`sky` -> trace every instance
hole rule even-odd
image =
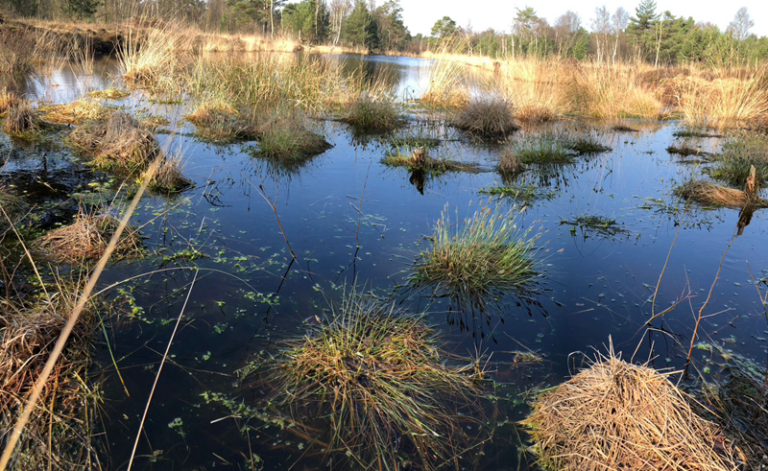
[[[475,32],[492,28],[498,31],[510,31],[517,8],[523,8],[528,5],[533,6],[539,17],[544,17],[551,25],[562,14],[568,10],[576,11],[582,19],[582,26],[588,29],[596,8],[605,5],[612,13],[621,5],[632,16],[639,0],[574,0],[521,1],[499,0],[401,0],[404,21],[412,33],[429,35],[435,22],[444,16],[449,16],[461,27],[470,24]],[[750,32],[762,36],[768,36],[768,0],[738,0],[734,3],[708,0],[656,0],[658,13],[669,10],[676,16],[692,17],[698,22],[709,22],[715,24],[723,31],[733,19],[738,9],[743,6],[747,7],[750,15],[755,24]],[[378,5],[384,0],[377,0]]]

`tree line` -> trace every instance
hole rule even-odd
[[[0,7],[24,16],[89,21],[116,22],[139,16],[187,22],[209,31],[258,33],[268,35],[287,34],[304,43],[344,45],[383,52],[420,52],[447,48],[454,52],[496,57],[558,57],[596,60],[599,64],[631,60],[639,60],[659,65],[670,65],[692,62],[730,61],[735,56],[743,60],[760,60],[768,58],[768,39],[751,34],[754,23],[746,8],[740,8],[724,32],[715,25],[696,21],[691,17],[676,16],[670,11],[658,12],[655,0],[641,0],[631,15],[622,7],[610,12],[605,6],[595,9],[594,16],[585,20],[572,11],[565,12],[551,24],[531,7],[517,8],[508,31],[474,31],[470,26],[464,27],[448,16],[437,19],[429,35],[412,35],[403,21],[401,0],[388,0],[380,4],[373,0],[305,0],[289,2],[285,0],[0,0]]]

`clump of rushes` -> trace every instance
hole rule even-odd
[[[565,136],[566,147],[580,155],[596,154],[611,151],[610,147],[604,145],[597,135],[593,133],[586,134],[579,134],[575,136]]]
[[[88,122],[78,128],[69,136],[68,141],[77,149],[92,153],[94,157],[92,164],[101,170],[111,170],[124,171],[143,170],[153,158],[160,154],[160,147],[153,134],[148,130],[142,127],[133,117],[122,111],[117,111],[111,115],[108,121],[103,123]]]
[[[25,99],[21,99],[8,109],[6,117],[3,126],[4,132],[13,137],[30,137],[39,132],[43,125],[41,120],[29,102]]]
[[[255,140],[257,136],[257,130],[253,125],[241,119],[240,114],[232,105],[221,101],[207,101],[197,107],[194,112],[184,117],[197,127],[196,135],[205,140],[216,143],[223,143],[247,140]]]
[[[683,144],[669,146],[666,150],[670,155],[679,155],[685,157],[692,155],[706,155],[706,153],[699,148],[692,147],[687,144],[683,143]]]
[[[111,114],[115,111],[115,108],[106,106],[98,100],[83,99],[64,104],[41,104],[38,108],[46,120],[55,123],[74,125],[80,125],[87,121],[102,121],[108,119]]]
[[[265,157],[286,162],[303,160],[320,154],[332,147],[322,136],[309,130],[301,119],[296,116],[273,116],[259,126],[259,155]]]
[[[119,220],[106,213],[97,214],[93,213],[87,213],[81,210],[77,214],[73,223],[56,229],[42,237],[37,244],[40,252],[49,260],[55,263],[76,264],[98,260],[104,253],[111,238],[119,227]],[[142,239],[136,230],[127,227],[121,236],[111,260],[116,260],[140,256],[143,252]]]
[[[419,255],[408,277],[409,287],[417,289],[429,288],[438,296],[446,295],[455,301],[483,308],[486,300],[498,297],[510,292],[522,293],[530,290],[541,278],[540,265],[535,258],[535,237],[530,237],[530,230],[520,232],[515,223],[515,212],[502,212],[499,207],[482,206],[474,215],[453,227],[446,208],[437,222],[434,233],[430,239],[430,248]]]
[[[521,163],[526,164],[565,164],[574,162],[575,154],[561,138],[554,134],[547,134],[540,136],[531,136],[516,142],[512,145],[512,151]]]
[[[66,469],[83,470],[89,469],[95,454],[87,438],[91,432],[93,412],[90,398],[94,397],[94,392],[83,379],[88,377],[93,334],[99,322],[90,301],[75,326],[62,354],[43,388],[38,407],[33,411],[8,469],[47,469],[53,461],[66,463]],[[49,298],[32,305],[19,305],[10,301],[15,297],[9,297],[7,302],[0,304],[0,408],[0,429],[5,433],[11,429],[24,401],[19,399],[28,397],[76,303],[79,290],[82,286],[57,280],[57,287],[48,287]]]
[[[4,87],[0,92],[0,117],[3,117],[9,110],[19,104],[20,100],[18,96],[12,92],[8,92]]]
[[[505,146],[502,151],[500,160],[497,168],[499,172],[509,175],[514,175],[523,172],[526,167],[520,160],[513,149],[509,146]]]
[[[724,207],[739,209],[750,203],[755,207],[768,207],[768,201],[761,198],[751,201],[745,192],[741,190],[720,186],[708,181],[696,180],[691,180],[674,189],[674,194],[684,199],[696,202],[705,206]]]
[[[543,190],[535,185],[509,185],[507,186],[491,187],[480,190],[479,193],[494,196],[509,198],[528,204],[541,199],[551,199],[556,195],[552,192]]]
[[[386,166],[391,167],[404,167],[411,171],[422,171],[431,175],[440,175],[447,172],[467,172],[478,171],[478,166],[474,164],[460,162],[447,159],[439,159],[428,156],[424,149],[416,149],[411,156],[407,156],[400,153],[395,153],[389,154],[382,158],[381,163]]]
[[[669,380],[669,373],[661,373],[645,365],[640,366],[626,363],[612,353],[606,358],[599,358],[588,368],[584,369],[564,384],[541,394],[534,401],[532,414],[523,422],[529,429],[534,443],[533,450],[545,470],[583,470],[588,471],[630,469],[648,469],[722,471],[740,469],[734,458],[736,451],[723,436],[723,432],[716,425],[701,418],[691,408],[692,400]]]
[[[164,155],[160,164],[153,178],[147,186],[152,191],[166,194],[179,193],[193,185],[193,182],[183,175],[183,167],[181,155],[178,154],[170,157]],[[146,178],[146,170],[141,179]]]
[[[457,128],[468,133],[470,136],[481,138],[505,138],[519,129],[519,128],[514,122],[512,111],[512,106],[507,102],[501,99],[495,98],[476,99],[465,107],[453,120],[453,125]]]
[[[714,157],[716,164],[709,174],[714,178],[737,188],[743,188],[749,176],[751,167],[755,166],[757,181],[761,183],[768,181],[768,136],[755,133],[745,133],[728,140],[722,147],[722,152]]]
[[[388,96],[374,98],[367,94],[361,94],[358,98],[348,105],[347,109],[341,119],[344,122],[352,126],[357,133],[386,133],[394,130],[403,125],[404,121],[401,119],[399,111],[394,101]]]
[[[116,89],[110,87],[109,89],[90,92],[88,96],[99,99],[106,99],[117,100],[125,98],[131,95],[129,92]]]
[[[353,294],[347,294],[329,322],[318,327],[302,338],[289,341],[277,357],[267,380],[277,391],[268,403],[282,409],[287,408],[299,431],[317,437],[315,416],[330,422],[329,433],[316,438],[329,450],[339,450],[363,470],[399,470],[403,460],[419,462],[418,469],[436,469],[439,464],[456,460],[471,446],[459,420],[473,422],[475,430],[483,415],[477,400],[481,392],[472,374],[474,369],[467,358],[464,367],[452,367],[445,361],[451,357],[438,348],[435,334],[419,315],[413,315],[372,296]]]

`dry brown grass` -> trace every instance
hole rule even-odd
[[[211,100],[203,103],[192,112],[184,118],[196,126],[197,130],[196,134],[203,139],[216,143],[224,143],[242,140],[254,140],[257,136],[257,128],[247,120],[241,119],[241,115],[233,105],[220,100]]]
[[[76,101],[64,104],[41,104],[38,108],[43,115],[45,119],[51,122],[72,125],[79,125],[87,121],[102,121],[108,119],[110,115],[114,112],[115,108],[105,106],[99,100],[85,99],[81,99]]]
[[[70,470],[93,469],[91,459],[95,453],[90,443],[90,429],[93,425],[89,387],[86,383],[93,331],[98,324],[94,311],[88,308],[74,330],[61,361],[57,362],[43,390],[39,406],[33,413],[9,469],[66,469]],[[41,373],[45,363],[75,303],[76,288],[60,284],[54,293],[49,286],[50,298],[31,306],[16,306],[0,300],[0,440],[5,441],[5,436],[30,390]]]
[[[160,147],[152,132],[142,127],[133,117],[122,111],[117,111],[111,115],[107,121],[103,123],[88,122],[79,127],[69,136],[68,141],[79,150],[94,154],[93,165],[104,170],[129,171],[145,169],[152,159],[161,154]]]
[[[8,111],[10,109],[18,105],[20,101],[19,97],[15,93],[7,91],[4,87],[0,92],[0,117],[3,117]]]
[[[192,186],[194,183],[183,175],[183,166],[181,154],[177,154],[169,157],[164,156],[151,182],[149,183],[148,188],[155,192],[169,194],[174,193],[178,193]],[[142,175],[142,179],[146,178],[146,174],[148,170]]]
[[[500,99],[487,98],[473,101],[456,116],[453,121],[453,125],[457,128],[466,132],[472,136],[483,138],[503,138],[520,129],[514,122],[512,105],[508,102]]]
[[[39,131],[42,126],[41,120],[32,106],[26,99],[20,99],[15,105],[9,108],[3,125],[3,131],[12,136],[18,137],[29,136]]]
[[[81,211],[76,215],[74,223],[59,228],[42,237],[37,244],[39,251],[49,260],[56,263],[77,264],[98,260],[104,253],[112,236],[119,225],[119,221],[107,213],[98,214]],[[129,258],[140,256],[143,252],[142,239],[137,231],[129,228],[124,233],[113,254],[113,260]]]
[[[716,185],[714,183],[697,180],[692,180],[675,189],[674,193],[682,198],[696,202],[704,205],[713,206],[719,206],[738,209],[742,208],[750,202],[754,208],[768,207],[768,203],[765,199],[759,198],[755,201],[750,201],[747,195],[744,191]]]
[[[518,157],[515,150],[512,146],[505,146],[502,151],[500,161],[497,168],[501,172],[507,174],[516,174],[525,170],[525,166]]]
[[[539,396],[534,403],[532,414],[523,422],[530,429],[535,451],[545,469],[562,471],[661,470],[732,471],[739,468],[732,457],[733,449],[716,426],[696,415],[689,404],[689,397],[669,381],[670,374],[663,374],[649,367],[629,364],[611,353],[609,357],[598,357],[592,365],[556,388]]]

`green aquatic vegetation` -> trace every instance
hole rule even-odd
[[[566,164],[574,162],[575,155],[573,151],[568,147],[568,143],[564,141],[558,136],[554,134],[546,134],[541,136],[532,136],[516,142],[512,145],[514,154],[522,164]]]
[[[612,149],[604,144],[598,136],[594,133],[586,133],[582,134],[567,135],[563,138],[566,142],[565,146],[572,151],[573,151],[580,155],[585,155],[596,154],[611,151]]]
[[[459,172],[478,171],[479,167],[475,164],[465,163],[447,159],[435,158],[429,156],[422,152],[420,155],[418,151],[411,156],[407,156],[402,154],[389,154],[382,158],[381,163],[386,166],[391,167],[401,167],[406,168],[410,171],[422,171],[433,176],[443,174],[449,172]]]
[[[536,250],[534,244],[536,237],[531,237],[530,230],[520,231],[515,222],[517,213],[501,211],[499,207],[482,206],[475,214],[456,225],[452,224],[446,208],[437,222],[427,250],[421,252],[408,276],[408,286],[417,289],[429,288],[437,295],[446,295],[456,301],[484,307],[486,299],[498,297],[506,293],[529,291],[541,278],[541,264],[535,257]]]
[[[478,193],[514,199],[515,200],[530,203],[537,200],[544,199],[551,199],[555,197],[555,193],[551,191],[540,188],[534,185],[521,185],[511,186],[506,186],[492,187],[481,189]]]
[[[419,148],[430,149],[437,148],[441,143],[440,139],[418,133],[410,134],[409,135],[395,136],[387,140],[393,149],[410,149],[414,150]]]
[[[616,220],[602,216],[588,215],[581,215],[572,220],[561,219],[560,224],[571,226],[571,234],[575,236],[576,228],[580,229],[586,238],[593,233],[601,237],[611,238],[620,235],[628,235],[630,232],[623,228]]]
[[[362,94],[352,102],[346,106],[346,110],[340,120],[353,127],[356,133],[385,133],[390,132],[402,126],[405,122],[401,117],[398,107],[394,100],[388,96],[373,97],[367,94]]]
[[[709,132],[704,129],[690,128],[679,130],[673,133],[673,136],[679,138],[718,138],[722,137],[721,135],[713,134]]]
[[[715,166],[709,171],[712,178],[722,181],[733,187],[743,188],[749,175],[751,166],[755,166],[757,179],[761,183],[768,181],[768,136],[756,133],[743,133],[728,140],[722,147],[721,153],[714,156]]]
[[[259,127],[259,146],[258,155],[283,162],[299,162],[320,154],[331,148],[331,144],[326,141],[324,137],[308,129],[306,125],[299,118],[290,116],[286,117],[276,116],[271,118]]]
[[[292,424],[290,431],[300,436],[315,436],[326,450],[339,450],[353,463],[366,469],[397,470],[402,459],[418,460],[420,469],[434,469],[440,463],[456,460],[472,445],[462,430],[462,422],[472,423],[475,430],[484,419],[478,400],[482,395],[475,377],[475,363],[468,359],[461,359],[462,366],[452,367],[451,356],[439,349],[436,335],[420,315],[414,315],[378,298],[353,292],[345,295],[341,305],[333,308],[331,318],[299,338],[287,341],[282,350],[267,365],[266,377],[258,387],[274,389],[274,393],[267,398],[267,414],[271,423],[279,417]],[[316,417],[329,422],[329,432],[318,437]],[[244,373],[264,371],[257,363]]]

